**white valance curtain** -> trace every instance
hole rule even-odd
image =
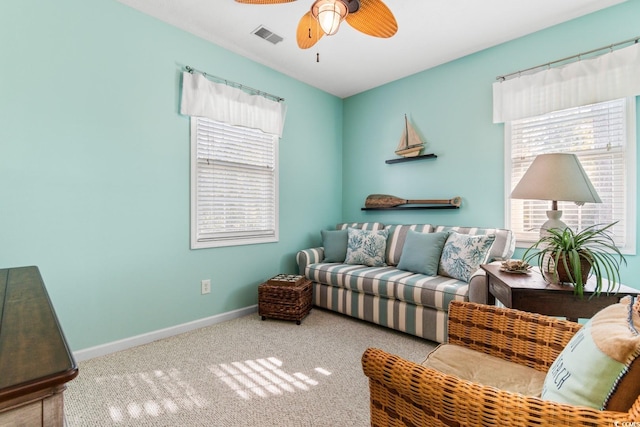
[[[183,72],[183,85],[181,105],[181,114],[207,118],[232,125],[248,127],[281,137],[286,113],[286,105],[282,102],[273,101],[260,95],[251,95],[240,89],[224,84],[212,82],[200,73]]]
[[[563,66],[552,68],[532,74],[522,76],[493,84],[493,123],[499,123],[544,114],[549,112],[621,98],[640,94],[640,44],[635,44],[591,59],[581,60]]]

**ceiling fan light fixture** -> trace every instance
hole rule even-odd
[[[342,0],[316,0],[311,9],[311,14],[318,22],[323,32],[327,35],[332,35],[337,33],[341,22],[344,20],[348,13],[348,7]]]

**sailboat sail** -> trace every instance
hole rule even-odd
[[[398,155],[405,157],[414,157],[419,155],[424,146],[424,144],[415,130],[409,122],[405,114],[405,127],[395,152]]]

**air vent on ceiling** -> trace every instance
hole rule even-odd
[[[261,26],[254,30],[253,33],[254,34],[272,43],[272,44],[276,44],[282,41],[283,39],[282,37],[274,33],[263,26]]]

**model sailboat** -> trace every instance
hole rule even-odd
[[[425,144],[421,141],[419,136],[408,120],[405,113],[405,127],[396,150],[395,153],[400,156],[405,157],[414,157],[419,155]]]

